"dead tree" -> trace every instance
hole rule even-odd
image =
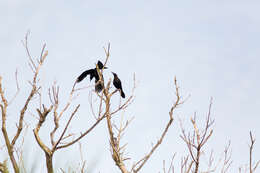
[[[113,123],[113,118],[126,109],[134,100],[135,80],[135,75],[133,89],[131,94],[115,108],[111,106],[113,98],[119,90],[111,90],[111,86],[112,80],[110,79],[106,82],[103,77],[103,69],[99,69],[98,64],[96,67],[99,77],[99,84],[102,85],[102,91],[95,93],[99,101],[96,106],[97,110],[94,110],[92,101],[90,104],[95,120],[93,124],[85,129],[79,134],[68,133],[68,129],[74,117],[77,115],[80,108],[80,103],[73,108],[72,103],[75,96],[82,88],[76,88],[76,81],[68,94],[69,98],[65,103],[60,100],[59,89],[61,88],[54,83],[50,88],[48,94],[50,102],[42,104],[41,101],[42,92],[39,83],[39,72],[49,52],[45,50],[45,43],[42,49],[40,57],[33,61],[27,44],[28,34],[27,34],[23,43],[29,58],[29,65],[32,71],[33,77],[30,82],[31,89],[19,114],[18,123],[17,128],[12,138],[7,129],[7,125],[6,121],[8,112],[8,108],[13,99],[7,99],[3,85],[1,75],[0,78],[1,115],[2,121],[1,126],[6,148],[15,173],[21,172],[17,163],[17,159],[14,154],[15,147],[24,127],[24,119],[29,105],[33,98],[37,96],[41,104],[35,110],[38,115],[38,120],[33,131],[36,142],[45,154],[46,166],[48,173],[53,173],[53,157],[55,152],[61,149],[67,148],[76,143],[93,131],[102,120],[106,121],[109,138],[110,149],[112,158],[115,164],[122,173],[138,173],[152,156],[162,143],[170,127],[174,121],[173,115],[175,111],[184,101],[180,95],[176,78],[174,78],[174,88],[176,99],[170,108],[168,120],[159,138],[143,157],[134,163],[130,169],[125,161],[129,159],[125,153],[127,144],[122,144],[121,140],[132,119],[124,121],[122,115],[120,124]],[[199,129],[195,115],[191,120],[193,129],[191,133],[187,133],[181,124],[182,133],[180,136],[185,143],[190,154],[181,160],[181,173],[200,173],[200,160],[204,146],[212,135],[213,131],[212,126],[215,120],[211,120],[211,110],[212,100],[210,103],[205,125],[202,129]],[[224,150],[223,165],[219,167],[220,159],[216,166],[213,166],[213,151],[210,155],[208,165],[208,169],[203,173],[215,172],[218,167],[221,173],[226,173],[232,162],[230,158],[231,154],[229,153],[230,143]],[[48,116],[53,116],[53,129],[49,132],[50,144],[43,141],[39,134]],[[249,167],[250,173],[253,173],[259,165],[260,161],[254,164],[252,156],[255,140],[250,132],[251,143],[249,147]],[[163,161],[163,172],[174,173],[174,168],[173,163],[174,155],[171,161],[169,169],[166,170],[165,163]],[[106,49],[104,47],[106,59],[104,65],[105,67],[110,57],[110,43]],[[0,163],[0,172],[7,172],[6,161]],[[19,86],[16,73],[16,78],[17,92],[13,98],[15,98],[19,91]],[[63,126],[60,122],[61,118],[66,118],[66,114],[68,118]],[[81,172],[83,172],[85,164],[84,162]],[[61,107],[62,103],[66,106]],[[73,110],[69,111],[71,107]]]
[[[118,90],[110,91],[111,85],[111,79],[105,84],[102,73],[103,73],[103,69],[99,69],[97,65],[98,74],[102,84],[104,84],[101,94],[97,93],[100,99],[99,112],[100,116],[100,111],[103,106],[105,107],[105,111],[102,117],[105,116],[107,124],[107,128],[109,133],[109,139],[111,151],[112,158],[119,169],[123,173],[127,173],[131,172],[135,173],[139,172],[154,152],[160,145],[173,122],[173,113],[178,106],[183,103],[180,96],[176,78],[174,80],[175,88],[176,100],[173,105],[170,109],[169,116],[169,120],[164,129],[160,138],[147,154],[133,165],[131,170],[128,170],[124,162],[125,160],[130,159],[125,157],[125,153],[126,145],[121,145],[121,139],[123,135],[125,130],[131,121],[131,120],[125,122],[125,124],[122,120],[119,126],[113,123],[112,124],[112,119],[117,113],[126,109],[133,100],[133,94],[126,99],[122,104],[120,101],[120,105],[115,109],[111,109],[111,98],[115,95]],[[105,50],[106,57],[105,66],[110,55],[110,45],[106,48]],[[134,84],[133,91],[134,93],[135,86]]]
[[[76,84],[75,82],[69,95],[69,99],[65,105],[59,113],[58,109],[60,104],[59,95],[59,87],[54,84],[50,90],[49,88],[49,96],[51,104],[47,109],[43,103],[42,108],[37,108],[37,112],[39,116],[39,120],[37,124],[35,129],[33,130],[35,138],[38,144],[45,154],[48,173],[53,173],[53,156],[56,151],[60,149],[66,148],[80,141],[84,137],[92,131],[98,124],[110,114],[108,106],[104,112],[102,112],[102,108],[103,102],[107,103],[111,96],[108,96],[106,91],[110,86],[109,84],[102,92],[102,97],[97,93],[100,98],[100,102],[98,114],[95,118],[95,122],[88,128],[77,136],[70,134],[66,134],[71,121],[76,114],[80,106],[81,105],[77,105],[74,109],[74,111],[70,113],[70,117],[65,124],[66,124],[63,128],[62,133],[58,135],[57,139],[55,141],[55,135],[58,128],[61,128],[59,121],[66,111],[68,113],[68,109],[71,105],[74,96],[76,92],[82,90],[74,88]],[[39,135],[40,130],[47,117],[52,112],[53,116],[54,129],[50,132],[50,136],[51,146],[49,147],[44,142]],[[123,109],[128,106],[128,104],[132,102],[133,97],[129,97],[125,103],[121,106],[113,113],[115,113],[121,109]],[[97,67],[103,86],[104,84],[104,80],[102,77],[103,69],[98,69],[98,65]],[[105,100],[103,93],[107,94],[108,100]],[[106,59],[105,66],[108,59],[108,56]],[[72,135],[75,138],[71,139]]]
[[[130,121],[126,121],[126,123],[121,123],[120,127],[118,127],[110,121],[119,112],[126,109],[133,101],[133,94],[131,95],[115,109],[111,108],[111,98],[115,95],[118,90],[110,91],[111,87],[111,78],[106,84],[103,78],[103,69],[96,67],[98,72],[99,77],[103,86],[103,89],[101,93],[96,93],[100,100],[98,107],[98,112],[95,116],[95,122],[88,128],[77,136],[67,133],[68,128],[73,118],[77,113],[80,105],[75,106],[74,111],[69,113],[70,115],[64,127],[61,127],[59,122],[61,118],[68,111],[76,92],[80,90],[75,88],[75,83],[73,86],[69,94],[69,99],[63,108],[59,109],[60,105],[59,92],[59,86],[53,85],[49,90],[49,96],[50,102],[49,106],[41,103],[41,97],[43,93],[41,93],[41,86],[38,86],[39,80],[38,76],[40,68],[48,54],[48,51],[45,51],[45,44],[43,47],[40,58],[34,61],[30,54],[27,43],[28,33],[24,43],[29,60],[30,67],[34,75],[32,81],[30,82],[32,89],[25,103],[25,105],[21,111],[17,132],[11,142],[6,131],[6,118],[8,103],[7,98],[6,100],[2,86],[1,77],[0,80],[0,91],[2,103],[1,105],[2,113],[2,131],[4,136],[10,159],[14,168],[15,172],[19,172],[19,169],[13,153],[13,147],[21,132],[23,127],[23,119],[29,103],[36,94],[41,104],[36,110],[38,117],[38,122],[33,130],[36,141],[45,154],[46,166],[49,173],[53,173],[53,156],[56,151],[60,149],[66,148],[78,142],[95,128],[102,120],[106,119],[109,135],[112,158],[120,170],[124,173],[132,172],[136,173],[139,172],[155,151],[160,145],[173,122],[173,113],[178,106],[183,103],[179,94],[179,89],[176,78],[174,79],[176,100],[170,109],[169,116],[169,120],[159,139],[146,155],[134,164],[131,170],[128,170],[124,162],[126,159],[124,153],[125,146],[121,146],[120,140],[122,137],[125,129],[129,125]],[[51,115],[52,113],[54,127],[51,131],[49,136],[50,136],[51,145],[46,144],[41,138],[39,134],[43,124],[46,122],[46,118]],[[106,65],[110,55],[110,46],[109,44],[106,50],[105,48],[106,60],[104,66]],[[62,128],[61,134],[55,134],[59,128]],[[133,91],[134,93],[135,86],[134,84]]]

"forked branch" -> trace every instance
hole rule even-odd
[[[182,133],[180,136],[184,142],[185,142],[188,148],[188,150],[193,162],[195,163],[194,173],[198,173],[199,171],[200,158],[202,150],[202,148],[209,139],[211,136],[213,132],[213,129],[209,128],[213,125],[214,122],[215,121],[210,119],[212,102],[212,98],[209,106],[209,110],[206,119],[206,123],[204,128],[202,129],[204,130],[199,130],[196,120],[196,116],[193,117],[195,118],[191,118],[191,122],[193,126],[193,129],[192,136],[189,132],[188,135],[187,135],[183,127],[181,122],[180,121]]]

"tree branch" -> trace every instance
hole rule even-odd
[[[179,87],[178,87],[176,78],[176,76],[174,80],[175,88],[176,100],[172,107],[171,108],[169,114],[170,119],[169,120],[160,138],[155,145],[150,151],[150,152],[141,159],[135,164],[133,165],[132,170],[135,173],[137,173],[141,169],[151,156],[153,153],[159,146],[162,142],[167,132],[173,121],[173,112],[177,107],[179,105],[183,103],[183,102],[180,101],[181,98],[179,94]]]
[[[255,138],[254,140],[251,130],[250,133],[250,143],[251,141],[249,148],[249,169],[250,173],[256,172],[255,171],[260,163],[260,160],[255,163],[257,164],[253,165],[252,159],[253,155],[252,157],[253,153],[253,149],[255,141]]]
[[[38,77],[37,79],[39,71],[44,61],[48,54],[48,51],[45,51],[44,55],[41,57],[38,65],[35,70],[35,71],[32,83],[32,88],[30,93],[20,113],[19,124],[18,129],[17,127],[17,131],[12,141],[12,145],[14,145],[20,135],[21,132],[23,127],[23,123],[24,115],[31,100],[37,91],[37,83]],[[45,46],[44,44],[43,48],[43,50]],[[26,46],[27,48],[27,43]]]
[[[71,114],[70,118],[65,127],[60,137],[53,147],[52,151],[54,152],[57,148],[57,144],[58,146],[61,140],[62,140],[64,135],[65,135],[67,129],[73,117],[78,110],[78,109],[80,106],[79,104],[75,109],[73,113]]]
[[[212,104],[212,97],[211,99],[209,109],[206,119],[206,124],[203,130],[201,132],[197,126],[196,117],[195,115],[194,118],[191,118],[191,122],[193,126],[193,136],[187,135],[189,136],[187,136],[181,122],[182,135],[180,136],[182,139],[186,144],[188,148],[190,155],[192,159],[195,164],[195,168],[194,173],[198,173],[199,172],[200,156],[202,151],[201,150],[204,145],[212,135],[213,134],[213,130],[209,128],[213,125],[214,121],[215,120],[210,120],[210,118],[211,112],[210,112]]]

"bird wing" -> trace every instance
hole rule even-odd
[[[93,68],[93,73],[91,73],[91,81],[93,77],[95,78],[95,82],[99,81],[99,77],[96,67],[94,70]]]
[[[85,71],[79,76],[78,75],[77,82],[81,82],[86,76],[93,73],[94,69],[90,69]]]

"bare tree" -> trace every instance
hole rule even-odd
[[[43,45],[39,59],[33,59],[28,47],[28,32],[23,42],[29,61],[29,66],[32,72],[32,78],[29,82],[31,89],[19,113],[18,124],[15,132],[12,136],[7,130],[7,122],[8,108],[19,92],[20,88],[17,78],[17,72],[15,73],[16,85],[17,91],[11,99],[7,99],[1,76],[0,77],[1,116],[2,122],[1,121],[2,132],[9,158],[15,173],[22,172],[19,167],[18,159],[22,156],[15,156],[17,141],[21,136],[22,131],[25,129],[24,118],[31,102],[37,100],[40,104],[33,110],[36,112],[38,121],[36,123],[33,130],[34,138],[38,145],[45,154],[46,167],[48,173],[54,173],[53,157],[56,151],[67,148],[76,143],[80,146],[81,159],[82,163],[78,172],[85,172],[86,163],[83,159],[81,142],[79,141],[89,134],[99,125],[102,120],[106,121],[106,125],[109,136],[109,142],[112,159],[122,173],[139,173],[153,155],[153,153],[157,150],[164,140],[166,135],[173,124],[175,110],[186,101],[181,97],[176,77],[174,79],[175,100],[171,106],[169,111],[168,120],[163,129],[159,138],[144,156],[129,166],[126,161],[131,158],[126,155],[127,143],[123,144],[122,141],[127,128],[134,119],[129,119],[125,120],[123,115],[119,124],[113,121],[114,117],[118,116],[127,109],[134,99],[134,93],[136,86],[135,77],[134,75],[132,92],[123,102],[119,96],[119,106],[112,106],[116,93],[121,91],[117,89],[113,90],[111,85],[112,79],[105,81],[103,77],[103,69],[99,69],[98,64],[96,67],[99,78],[98,84],[102,85],[102,92],[91,92],[90,106],[94,119],[94,123],[79,133],[70,133],[68,130],[74,117],[79,113],[80,104],[76,105],[73,104],[74,99],[79,95],[81,90],[90,87],[77,88],[76,80],[71,89],[67,94],[69,98],[65,101],[60,98],[60,87],[55,82],[49,89],[47,93],[42,93],[42,87],[39,83],[39,72],[48,54],[45,44]],[[232,163],[230,147],[230,141],[225,148],[221,158],[215,162],[215,158],[212,150],[208,159],[208,167],[205,171],[201,171],[201,157],[205,148],[205,145],[212,136],[214,120],[211,119],[211,113],[212,99],[211,99],[204,127],[200,129],[196,118],[196,113],[191,119],[192,131],[188,132],[183,126],[181,121],[181,138],[187,146],[188,155],[181,158],[180,169],[180,173],[209,173],[218,171],[222,173],[227,173]],[[253,148],[256,141],[250,131],[249,160],[249,172],[254,173],[260,163],[260,161],[253,162]],[[48,132],[50,142],[48,143],[41,138],[40,133],[49,115],[53,118],[51,122],[54,127]],[[174,153],[169,166],[167,170],[164,160],[163,162],[163,173],[174,173],[176,167],[173,162],[175,157]],[[104,49],[105,53],[105,59],[104,68],[110,57],[110,44]],[[0,172],[4,173],[8,172],[6,161],[0,162]],[[42,103],[41,97],[45,94],[49,97],[48,103]],[[93,104],[92,95],[95,95],[98,101]],[[65,123],[60,123],[61,119],[65,120]],[[65,172],[61,167],[61,172]],[[242,172],[242,168],[238,170]]]
[[[49,97],[52,104],[47,108],[43,105],[43,109],[39,108],[37,110],[39,116],[39,120],[37,125],[34,131],[35,138],[41,149],[45,152],[47,169],[48,169],[48,173],[53,173],[53,155],[57,150],[68,147],[74,144],[91,132],[102,120],[110,116],[127,107],[132,100],[134,96],[130,96],[125,103],[120,106],[117,110],[110,112],[110,98],[115,92],[115,90],[112,94],[108,92],[110,87],[110,81],[107,85],[103,90],[101,95],[97,94],[100,98],[98,115],[95,116],[95,121],[92,126],[91,126],[83,132],[81,132],[79,136],[75,138],[68,141],[69,137],[76,136],[71,134],[66,134],[69,124],[70,126],[71,121],[76,114],[80,106],[81,105],[77,105],[73,112],[70,114],[70,118],[68,119],[66,124],[63,128],[62,132],[56,140],[54,138],[56,132],[58,128],[60,128],[59,120],[68,109],[71,105],[72,100],[74,96],[75,92],[81,90],[75,88],[76,82],[75,82],[71,91],[69,95],[69,99],[66,103],[64,109],[63,107],[59,113],[58,108],[60,104],[59,95],[59,87],[54,85],[52,87],[49,91]],[[52,112],[53,114],[53,118],[54,128],[50,133],[51,147],[48,147],[40,137],[39,132],[43,123],[44,123],[47,115]],[[104,86],[104,81],[102,73],[103,73],[103,69],[99,69],[97,65],[98,72],[102,83]],[[108,50],[106,53],[107,56],[104,67],[105,66],[109,57],[109,49],[110,45],[108,45]],[[105,112],[102,112],[103,101],[106,105],[106,108]],[[65,138],[67,141],[66,143]]]
[[[116,92],[112,92],[110,95],[106,89],[104,93],[104,94],[105,96],[106,110],[108,113],[106,118],[107,120],[107,125],[110,137],[110,142],[112,157],[114,161],[121,171],[123,173],[127,173],[131,171],[129,171],[128,171],[124,163],[124,161],[128,159],[129,158],[125,158],[123,150],[125,149],[125,145],[122,146],[120,145],[121,135],[129,124],[128,120],[123,126],[121,123],[119,129],[116,125],[112,125],[111,118],[114,112],[118,112],[116,111],[110,113],[110,100],[111,96]],[[135,163],[132,167],[131,172],[138,173],[147,161],[152,155],[157,148],[159,147],[163,140],[167,132],[173,121],[173,112],[179,105],[183,103],[179,94],[179,86],[178,88],[176,77],[175,80],[175,86],[176,96],[177,98],[175,102],[171,108],[169,114],[169,120],[165,127],[165,128],[160,138],[157,142],[145,156]],[[114,128],[118,131],[116,137],[115,135]],[[109,85],[111,83],[108,83],[108,87]]]

